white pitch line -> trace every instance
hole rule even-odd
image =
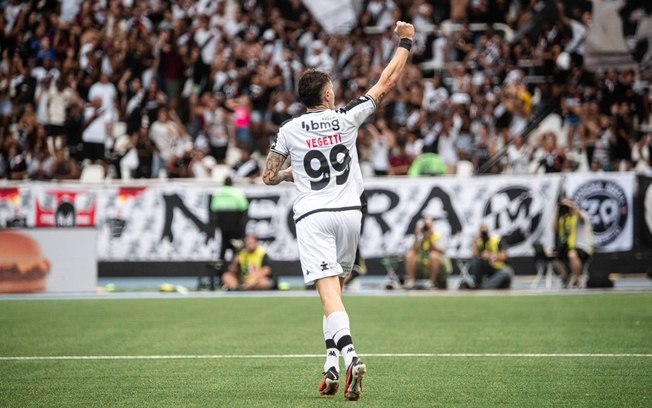
[[[169,360],[192,359],[206,360],[217,359],[276,359],[299,358],[319,358],[325,356],[321,354],[302,354],[268,355],[160,355],[90,356],[0,356],[0,361],[32,361],[55,360]],[[431,358],[652,358],[652,354],[634,353],[609,353],[603,354],[595,353],[412,353],[410,354],[364,354],[363,357],[380,358],[416,358],[420,357]]]

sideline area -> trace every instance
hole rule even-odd
[[[185,287],[191,292],[194,292],[197,285],[197,278],[193,277],[136,277],[134,278],[98,278],[98,286],[104,286],[108,284],[114,284],[118,290],[127,291],[157,291],[161,284],[168,283]],[[468,291],[459,291],[460,275],[453,275],[448,278],[448,290],[419,290],[405,291],[401,289],[393,290],[385,290],[386,277],[382,275],[365,275],[357,278],[346,288],[347,292],[352,293],[376,291],[381,291],[390,294],[404,292],[426,292],[435,293],[458,292],[465,293]],[[517,291],[534,291],[541,292],[560,291],[564,292],[583,291],[575,289],[562,289],[559,279],[553,279],[552,286],[549,290],[545,288],[545,282],[541,281],[537,287],[533,289],[534,275],[525,275],[523,276],[515,276],[512,282],[512,288],[507,291],[496,291],[500,293]],[[613,274],[614,287],[609,290],[630,290],[635,289],[652,290],[652,280],[644,274]],[[280,276],[278,281],[287,283],[292,291],[305,291],[302,276]]]
[[[249,292],[229,292],[222,290],[210,291],[206,290],[196,291],[197,279],[193,277],[145,277],[123,278],[98,278],[98,289],[96,293],[49,293],[27,294],[1,294],[0,300],[45,300],[68,299],[140,299],[185,298],[252,297],[299,297],[318,296],[314,290],[305,289],[301,276],[281,276],[279,281],[289,283],[290,290],[284,290]],[[598,289],[562,289],[558,279],[553,281],[553,286],[548,289],[543,282],[536,288],[532,288],[533,275],[515,277],[510,290],[486,290],[478,291],[458,290],[460,278],[457,274],[449,277],[449,290],[422,290],[384,289],[385,277],[380,275],[362,276],[356,279],[346,290],[347,296],[507,296],[542,295],[576,295],[602,293],[652,293],[652,280],[644,274],[627,274],[625,275],[613,275],[614,287]],[[171,288],[170,292],[160,291],[163,286]]]

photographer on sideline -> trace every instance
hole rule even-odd
[[[415,227],[415,238],[414,243],[405,256],[405,267],[407,275],[407,279],[404,285],[404,289],[414,289],[417,278],[428,278],[428,287],[433,287],[439,289],[447,289],[447,269],[445,265],[448,261],[445,256],[445,241],[441,235],[434,231],[433,219],[425,218]]]
[[[482,225],[479,230],[473,248],[473,260],[469,268],[469,272],[473,279],[473,288],[466,281],[460,289],[509,289],[511,285],[511,281],[512,273],[506,263],[508,258],[505,245],[502,239],[499,235],[490,235],[487,225]]]
[[[269,259],[267,252],[260,246],[256,236],[250,234],[245,237],[244,242],[244,246],[240,252],[234,257],[227,272],[222,275],[222,279],[226,290],[271,290],[277,288],[277,280],[272,271]]]
[[[556,256],[557,260],[553,261],[553,266],[562,279],[562,285],[564,288],[568,287],[572,276],[573,280],[572,285],[577,288],[580,284],[580,279],[584,264],[589,260],[593,252],[594,244],[592,226],[586,213],[571,199],[565,198],[559,203],[555,220],[554,227],[557,239]]]

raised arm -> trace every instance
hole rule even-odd
[[[293,176],[291,166],[281,171],[281,168],[286,159],[283,155],[270,151],[267,158],[262,178],[264,183],[268,185],[276,185],[283,181],[293,182]]]
[[[377,106],[381,103],[386,94],[394,88],[401,75],[407,61],[412,43],[415,35],[415,30],[413,25],[401,21],[397,21],[395,31],[400,40],[399,46],[393,57],[382,72],[379,81],[366,93],[373,98]]]

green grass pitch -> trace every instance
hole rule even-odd
[[[320,303],[318,297],[262,298],[236,297],[173,299],[0,301],[0,407],[326,407],[350,405],[385,407],[652,407],[652,294],[611,294],[566,296],[352,296],[345,299],[352,325],[353,339],[368,368],[360,402],[346,402],[341,391],[333,398],[321,398],[317,392],[323,364],[323,350]],[[173,359],[16,360],[17,356],[181,356]],[[434,355],[403,357],[379,354],[421,354]],[[474,356],[442,356],[446,353],[470,353]],[[575,357],[550,354],[583,354]],[[206,358],[212,355],[241,357]],[[548,356],[520,356],[529,353]]]

